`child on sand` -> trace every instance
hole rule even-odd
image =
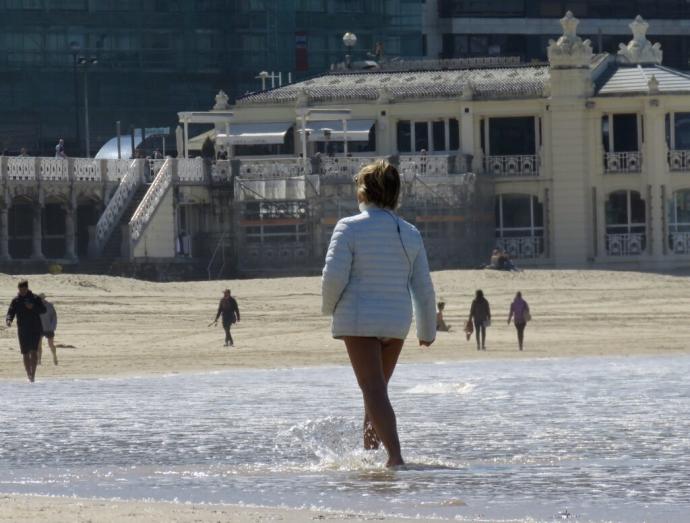
[[[437,332],[450,332],[451,326],[447,324],[444,320],[443,313],[445,306],[445,302],[440,302],[436,305],[438,306],[438,311],[436,316],[437,328]]]

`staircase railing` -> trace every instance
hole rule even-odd
[[[173,160],[169,158],[164,163],[156,175],[153,181],[142,200],[135,211],[129,223],[130,238],[132,250],[137,244],[163,198],[172,185],[173,179]]]
[[[122,215],[129,205],[137,190],[142,182],[142,165],[140,160],[133,160],[130,164],[126,174],[123,177],[118,187],[97,224],[95,241],[97,255],[101,255],[114,230],[120,222]]]
[[[212,270],[217,257],[220,256],[221,265],[219,269],[216,274],[216,278],[220,277],[225,269],[226,261],[225,252],[226,234],[223,234],[219,240],[207,267],[207,272],[209,281],[213,279]]]

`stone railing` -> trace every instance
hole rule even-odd
[[[491,156],[486,156],[484,160],[484,168],[486,173],[496,177],[510,177],[539,176],[540,159],[538,155],[493,155]]]
[[[642,254],[644,252],[645,244],[645,233],[623,233],[621,234],[606,234],[606,251],[609,256],[634,256]]]
[[[673,232],[669,234],[671,247],[674,254],[690,254],[690,232]]]
[[[95,242],[96,250],[96,254],[100,255],[113,232],[142,182],[143,160],[131,160],[129,167],[126,173],[123,177],[118,187],[97,224]]]
[[[60,182],[70,182],[69,167],[69,162],[67,159],[57,158],[41,158],[39,165],[40,179],[45,181]]]
[[[131,164],[133,160],[108,160],[106,170],[107,180],[110,182],[121,182],[127,174],[129,172]]]
[[[204,169],[204,160],[199,157],[194,159],[177,159],[177,179],[179,183],[188,184],[201,184],[205,182]]]
[[[73,166],[74,180],[80,182],[102,182],[101,161],[98,160],[78,158],[73,160]]]
[[[33,181],[37,180],[38,173],[36,171],[36,158],[26,157],[9,157],[7,163],[7,179],[14,181]]]
[[[445,155],[406,155],[400,157],[399,164],[399,170],[401,175],[417,176],[422,177],[445,176],[449,175],[450,171],[449,167],[450,157]]]
[[[322,156],[320,159],[320,174],[323,176],[343,176],[351,178],[355,176],[364,166],[377,160],[377,158],[371,157],[338,157]]]
[[[229,183],[232,179],[232,166],[231,161],[227,160],[217,160],[211,167],[211,181],[214,183]]]
[[[641,172],[642,164],[642,153],[638,151],[632,152],[610,153],[604,153],[604,171],[606,174],[633,173],[637,173]]]
[[[137,208],[129,222],[130,237],[132,248],[137,244],[146,227],[150,221],[164,196],[172,185],[173,181],[173,160],[169,159],[164,162]]]
[[[543,237],[529,236],[524,237],[511,237],[498,239],[496,243],[497,247],[505,251],[511,258],[518,259],[531,259],[540,257],[543,253],[544,243]]]
[[[675,172],[690,172],[690,150],[672,150],[668,152],[668,162],[670,171]]]
[[[239,178],[262,179],[289,178],[302,176],[306,174],[311,174],[311,166],[307,164],[306,173],[302,160],[298,158],[278,158],[274,159],[253,159],[241,160],[239,170]]]

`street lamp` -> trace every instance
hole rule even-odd
[[[75,122],[75,140],[78,148],[80,143],[79,112],[79,100],[78,93],[79,89],[78,84],[78,72],[77,74],[78,56],[81,48],[78,42],[72,41],[70,44],[70,49],[73,59],[73,68],[74,90],[74,100]]]
[[[88,69],[90,66],[94,66],[98,64],[97,58],[93,57],[87,58],[82,56],[78,58],[78,64],[83,67],[84,77],[84,112],[85,110],[84,119],[85,139],[86,153],[86,157],[90,159],[90,140],[89,117],[88,88]]]
[[[345,57],[345,63],[347,68],[351,68],[352,59],[351,56],[352,49],[353,49],[357,42],[357,38],[355,34],[350,32],[346,32],[343,37],[343,42],[347,49],[347,53]]]

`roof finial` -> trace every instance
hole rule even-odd
[[[563,35],[557,41],[549,40],[548,55],[550,66],[558,68],[580,68],[589,67],[591,60],[593,54],[590,41],[581,39],[577,34],[577,27],[580,21],[569,10],[560,21],[563,31]]]
[[[657,79],[655,75],[652,75],[648,82],[648,86],[649,94],[651,95],[655,95],[660,93],[659,85],[659,81]]]
[[[215,97],[215,105],[213,106],[213,110],[226,110],[230,108],[228,102],[229,98],[226,93],[221,89]]]
[[[639,14],[629,26],[633,34],[633,38],[627,45],[619,44],[618,61],[625,64],[662,64],[663,53],[659,43],[652,44],[647,38],[647,32],[649,28],[649,23],[644,20]]]

